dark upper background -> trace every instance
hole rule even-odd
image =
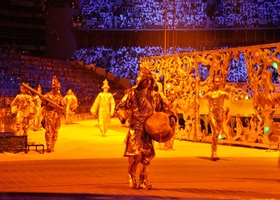
[[[217,45],[238,46],[276,42],[280,41],[279,31],[280,27],[280,1],[256,0],[167,0],[163,1],[155,0],[1,0],[0,11],[0,45],[2,49],[19,50],[32,55],[52,58],[69,59],[75,50],[79,48],[103,45],[112,47],[129,46],[163,46],[165,35],[167,47],[174,46],[210,46]]]

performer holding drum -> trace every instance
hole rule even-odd
[[[170,112],[169,114],[169,108],[159,99],[160,95],[157,95],[155,88],[155,81],[150,71],[146,68],[142,67],[136,82],[136,85],[126,91],[125,90],[125,95],[121,101],[116,107],[117,114],[121,122],[123,123],[128,119],[124,119],[124,117],[129,117],[130,125],[126,140],[126,146],[124,156],[128,158],[128,166],[129,188],[151,189],[151,186],[148,182],[148,172],[151,160],[155,157],[155,151],[153,145],[153,139],[159,142],[164,142],[170,139],[174,133],[173,128],[176,117]],[[136,175],[137,167],[140,167],[139,180],[139,185],[137,184]]]

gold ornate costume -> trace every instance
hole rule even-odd
[[[65,118],[65,124],[71,124],[73,123],[72,118],[75,113],[76,108],[77,110],[78,104],[78,100],[73,91],[71,90],[73,89],[69,89],[67,92],[66,96],[64,96],[63,100],[63,104],[64,104],[66,109]]]
[[[98,115],[98,122],[101,133],[102,136],[105,137],[111,117],[114,115],[115,109],[115,102],[114,98],[112,94],[108,92],[109,88],[108,81],[105,79],[103,83],[103,88],[102,86],[103,91],[98,94],[90,110],[90,112],[94,115]]]
[[[136,85],[126,91],[125,95],[119,104],[117,105],[116,110],[117,112],[126,110],[130,112],[129,120],[130,124],[129,129],[126,140],[126,146],[124,156],[128,157],[128,161],[129,165],[128,168],[129,184],[130,188],[137,188],[138,186],[136,179],[136,172],[138,167],[140,168],[139,177],[139,187],[142,189],[148,189],[152,188],[148,181],[147,175],[151,160],[155,157],[155,151],[153,146],[153,142],[150,135],[146,132],[145,127],[145,121],[154,113],[168,110],[162,99],[160,94],[155,91],[155,81],[152,75],[147,68],[141,68],[140,73],[137,79]],[[122,122],[126,122],[123,119]]]
[[[32,97],[23,86],[20,86],[20,92],[11,103],[11,111],[13,115],[15,115],[14,123],[15,127],[15,131],[16,135],[27,135],[28,133],[30,123],[30,119],[34,118],[36,111],[34,103],[32,99]]]
[[[63,113],[63,110],[61,110],[51,104],[51,103],[43,101],[43,104],[45,107],[44,128],[45,126],[45,130],[46,128],[45,137],[47,148],[47,152],[53,152],[58,136],[58,132],[60,128],[61,124],[61,117]],[[49,99],[53,102],[60,106],[63,106],[63,97],[60,93],[60,90],[61,86],[56,77],[55,75],[52,80],[52,90],[44,95],[45,98]]]
[[[36,113],[35,117],[33,121],[33,129],[34,131],[38,131],[41,127],[41,122],[43,118],[42,99],[41,101],[41,98],[38,96],[40,95],[37,95],[33,96],[33,101],[35,105],[36,109]],[[40,85],[38,85],[37,90],[37,92],[41,94],[42,93],[42,89]]]
[[[223,109],[225,99],[229,99],[229,93],[219,88],[223,86],[222,85],[220,78],[217,77],[213,79],[213,83],[211,89],[210,87],[210,91],[206,93],[203,97],[204,98],[208,101],[209,108],[209,112],[208,116],[210,125],[211,126],[212,136],[212,144],[211,146],[212,150],[211,159],[214,160],[218,160],[217,153],[217,148],[218,138],[219,134],[222,134],[222,129],[224,114],[224,107]]]

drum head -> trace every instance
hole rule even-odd
[[[146,120],[145,125],[145,129],[152,139],[153,139],[158,142],[165,142],[169,140],[173,137],[174,133],[174,132],[171,126],[170,127],[170,122],[169,115],[163,112],[159,112],[155,113]]]

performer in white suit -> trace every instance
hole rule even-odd
[[[115,109],[115,101],[113,95],[108,91],[110,88],[107,80],[105,79],[103,82],[103,87],[102,85],[103,92],[100,92],[96,98],[90,110],[91,113],[98,116],[98,122],[102,137],[106,137],[106,134],[111,117],[114,115]]]

